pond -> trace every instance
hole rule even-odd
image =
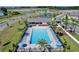
[[[1,12],[0,11],[0,16],[4,16],[5,15]]]

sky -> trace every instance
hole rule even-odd
[[[79,4],[79,0],[0,0],[0,6],[78,6]]]

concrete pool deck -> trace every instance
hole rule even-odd
[[[50,29],[47,30],[48,34],[49,38],[50,38],[51,44],[49,45],[51,45],[55,48],[57,48],[56,43],[53,36],[52,37],[52,33],[48,30]]]
[[[26,39],[26,42],[28,46],[30,43],[31,36],[32,32],[32,28],[28,28],[27,33],[29,33],[29,34]]]

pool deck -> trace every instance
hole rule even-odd
[[[57,48],[56,44],[55,39],[52,35],[51,30],[50,32],[48,28],[47,32],[48,32],[49,39],[50,37],[51,44],[50,45],[54,47],[52,48]]]
[[[28,30],[26,32],[30,34],[26,37],[26,41],[27,45],[30,45],[30,41],[32,33],[32,28],[28,28]]]

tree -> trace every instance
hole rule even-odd
[[[63,19],[65,26],[65,28],[66,30],[69,23],[69,20],[67,14],[64,20]]]
[[[75,20],[73,18],[72,21],[72,25],[74,30],[72,31],[75,33],[76,26],[77,24]]]
[[[52,18],[52,25],[55,30],[57,25],[56,23],[56,19],[55,16],[53,20]]]
[[[7,10],[6,8],[2,7],[1,9],[5,16],[8,15]]]
[[[40,46],[42,52],[48,51],[48,42],[47,44],[46,40],[42,39],[38,41],[38,43]]]
[[[71,18],[71,20],[69,20],[69,24],[71,25],[70,30],[71,28],[71,32],[75,32],[76,27],[77,25],[77,21],[76,23],[75,19]]]
[[[22,14],[16,11],[15,12],[11,12],[9,13],[13,15],[17,15]]]

